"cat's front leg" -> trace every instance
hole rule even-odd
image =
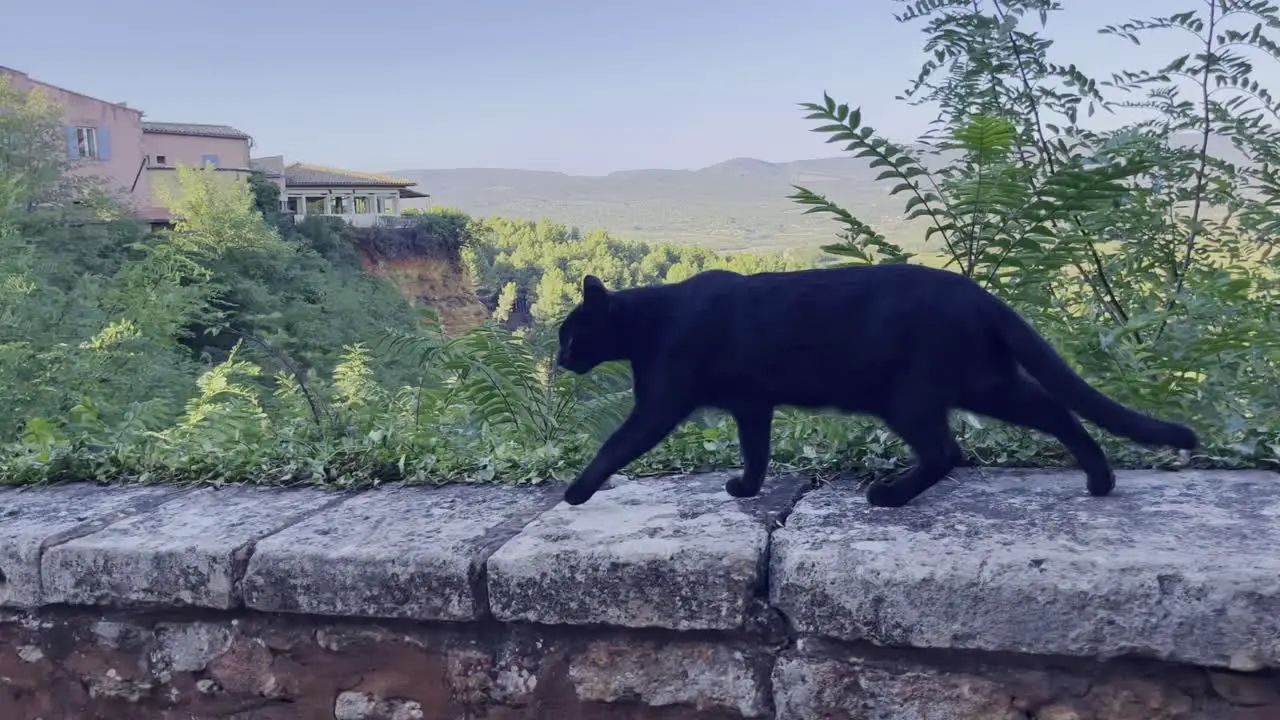
[[[653,406],[636,406],[626,420],[606,440],[594,458],[564,492],[564,501],[570,505],[580,505],[590,499],[608,478],[654,447],[679,425],[692,410],[683,404],[670,403]]]

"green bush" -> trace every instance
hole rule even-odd
[[[630,407],[628,370],[615,364],[581,378],[553,368],[556,319],[576,300],[581,276],[591,272],[616,287],[675,281],[712,266],[752,272],[800,267],[800,261],[783,255],[717,255],[701,248],[631,242],[552,223],[473,218],[448,210],[409,214],[409,228],[360,231],[320,218],[295,226],[276,222],[265,188],[228,189],[188,170],[174,206],[185,219],[173,232],[146,235],[108,199],[62,177],[49,107],[0,86],[0,409],[0,479],[26,483],[70,476],[354,485],[392,480],[537,482],[573,476]],[[1032,22],[1048,23],[1058,6],[1049,0],[901,2],[900,22],[922,23],[930,56],[905,95],[939,109],[937,128],[908,146],[883,137],[868,125],[870,113],[828,97],[801,107],[828,139],[875,166],[909,215],[926,224],[930,251],[915,257],[848,212],[801,186],[792,197],[799,205],[833,217],[841,237],[824,249],[840,263],[929,262],[966,274],[1012,302],[1098,387],[1133,406],[1193,424],[1205,442],[1191,465],[1280,467],[1280,264],[1271,240],[1280,224],[1274,101],[1250,76],[1249,56],[1275,59],[1279,12],[1269,3],[1220,5],[1102,30],[1125,40],[1171,29],[1192,40],[1185,54],[1149,70],[1121,70],[1099,81],[1048,55],[1052,47]],[[781,411],[774,425],[775,467],[820,473],[890,469],[904,460],[901,444],[878,422],[829,414]],[[431,310],[411,308],[388,283],[360,272],[361,252],[389,258],[456,252],[495,318],[457,338],[444,335]],[[727,416],[703,412],[630,468],[641,474],[738,465],[737,433]],[[963,414],[954,419],[973,462],[994,465],[1057,465],[1071,461],[1052,439]],[[1101,436],[1121,466],[1176,466],[1183,458]],[[1091,119],[1123,106],[1140,118],[1117,129],[1099,129]]]
[[[1049,18],[1058,5],[1042,0],[971,3],[907,3],[901,22],[923,22],[932,52],[906,96],[937,105],[945,127],[920,139],[911,151],[882,137],[864,123],[863,112],[831,99],[803,106],[819,131],[876,167],[912,217],[927,221],[929,237],[946,263],[1007,298],[1042,329],[1083,374],[1111,396],[1158,414],[1192,420],[1208,444],[1200,462],[1275,464],[1280,460],[1280,302],[1280,267],[1274,249],[1277,129],[1269,123],[1277,106],[1251,77],[1250,55],[1275,62],[1280,50],[1265,33],[1280,27],[1275,7],[1269,3],[1233,3],[1225,14],[1220,5],[1100,30],[1138,43],[1142,34],[1171,31],[1193,39],[1185,54],[1152,69],[1118,71],[1101,83],[1047,57],[1049,43],[1025,26]],[[856,263],[905,261],[908,254],[818,195],[798,186],[794,199],[835,217],[844,226],[843,241],[826,249]],[[1091,130],[1080,119],[1124,107],[1146,116],[1112,131]]]

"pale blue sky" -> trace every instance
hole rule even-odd
[[[864,108],[865,118],[876,127],[908,139],[921,130],[929,114],[893,99],[918,69],[924,36],[917,25],[900,25],[891,16],[900,5],[890,0],[808,0],[791,4],[768,0],[432,0],[377,4],[332,0],[235,0],[168,2],[153,0],[63,0],[57,3],[0,0],[0,62],[57,85],[141,108],[153,120],[228,123],[255,136],[255,154],[369,170],[459,167],[511,167],[595,174],[633,168],[698,168],[740,155],[782,161],[836,154],[812,132],[795,103],[820,100],[822,91]],[[1142,56],[1163,60],[1177,50],[1176,35],[1144,50],[1094,31],[1103,23],[1197,7],[1203,0],[1068,0],[1053,25],[1054,57],[1100,75]]]

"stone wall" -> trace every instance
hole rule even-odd
[[[558,502],[559,488],[391,487],[360,493],[299,489],[68,486],[0,492],[0,718],[55,720],[534,718],[752,718],[894,720],[1273,720],[1280,710],[1280,475],[1261,472],[1120,472],[1116,494],[1092,499],[1076,472],[965,471],[904,509],[870,508],[854,486],[817,487],[799,478],[771,477],[761,498],[737,501],[723,492],[724,473],[622,482],[575,509]]]

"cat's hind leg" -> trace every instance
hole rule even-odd
[[[1006,381],[979,392],[972,392],[961,398],[960,407],[997,420],[1026,427],[1056,437],[1072,454],[1081,468],[1086,474],[1088,492],[1094,496],[1106,496],[1113,490],[1115,483],[1114,472],[1103,449],[1088,433],[1078,418],[1063,404],[1030,379],[1015,373]]]
[[[735,408],[732,414],[736,422],[743,465],[743,472],[727,481],[725,487],[726,492],[733,497],[748,498],[758,495],[762,488],[770,460],[770,438],[773,410],[772,406],[762,405],[746,407]]]
[[[902,475],[875,481],[867,488],[866,497],[869,504],[879,507],[900,507],[907,504],[946,477],[963,460],[963,454],[951,432],[948,420],[948,409],[943,405],[921,398],[913,398],[905,402],[899,402],[884,419],[891,430],[909,446],[915,456],[915,465]]]

